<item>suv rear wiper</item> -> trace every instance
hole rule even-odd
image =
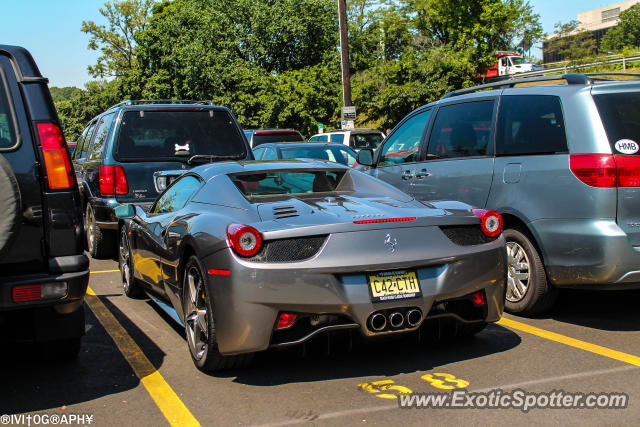
[[[242,154],[226,155],[202,154],[197,154],[190,157],[187,161],[188,164],[192,164],[193,162],[197,162],[204,161],[204,163],[211,162],[218,160],[238,160],[242,159],[246,156]]]

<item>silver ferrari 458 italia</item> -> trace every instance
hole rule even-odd
[[[319,334],[352,328],[365,338],[388,334],[401,334],[416,330],[429,318],[452,318],[467,335],[481,330],[487,323],[499,320],[503,311],[506,271],[506,253],[500,214],[451,201],[424,204],[388,184],[346,166],[322,161],[250,161],[207,164],[179,174],[151,206],[121,205],[115,211],[121,222],[119,260],[125,294],[132,297],[146,293],[185,327],[188,346],[195,365],[201,370],[210,371],[241,366],[248,361],[252,353],[271,348],[300,344]],[[156,176],[171,182],[171,171]]]

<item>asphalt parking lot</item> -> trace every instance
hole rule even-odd
[[[198,371],[192,364],[181,328],[146,299],[134,300],[124,297],[115,260],[91,260],[90,294],[85,302],[87,329],[79,359],[72,363],[41,362],[33,348],[3,346],[0,370],[0,414],[49,415],[92,415],[91,425],[276,425],[305,424],[320,425],[371,424],[414,425],[453,423],[483,424],[508,422],[512,424],[621,425],[637,423],[640,413],[640,291],[608,292],[584,291],[563,292],[558,306],[549,316],[533,319],[508,316],[471,339],[446,342],[412,336],[397,342],[355,343],[350,351],[344,342],[333,343],[328,355],[326,342],[317,342],[302,349],[259,353],[250,368],[209,376]],[[620,392],[628,394],[628,407],[621,409],[532,409],[526,412],[519,409],[398,409],[398,392],[432,392],[449,393],[457,388],[472,392],[521,389],[528,393],[557,391],[589,393]],[[16,419],[0,418],[2,424],[16,424]]]

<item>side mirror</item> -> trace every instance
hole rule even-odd
[[[373,158],[374,153],[372,149],[361,149],[357,154],[357,156],[356,160],[358,164],[366,166],[373,166],[374,163]]]
[[[136,216],[136,212],[135,207],[131,204],[122,204],[124,205],[117,206],[115,209],[115,216],[121,219],[128,219],[133,218]]]

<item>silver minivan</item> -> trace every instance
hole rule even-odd
[[[422,201],[459,200],[481,208],[497,210],[503,217],[509,264],[505,310],[514,313],[532,315],[549,309],[557,298],[557,288],[624,289],[640,288],[640,75],[631,75],[632,80],[608,80],[602,75],[569,74],[552,77],[568,83],[551,83],[549,77],[510,80],[456,91],[438,101],[416,109],[398,124],[375,153],[367,149],[359,153],[358,163],[370,166],[369,173],[398,187]]]

